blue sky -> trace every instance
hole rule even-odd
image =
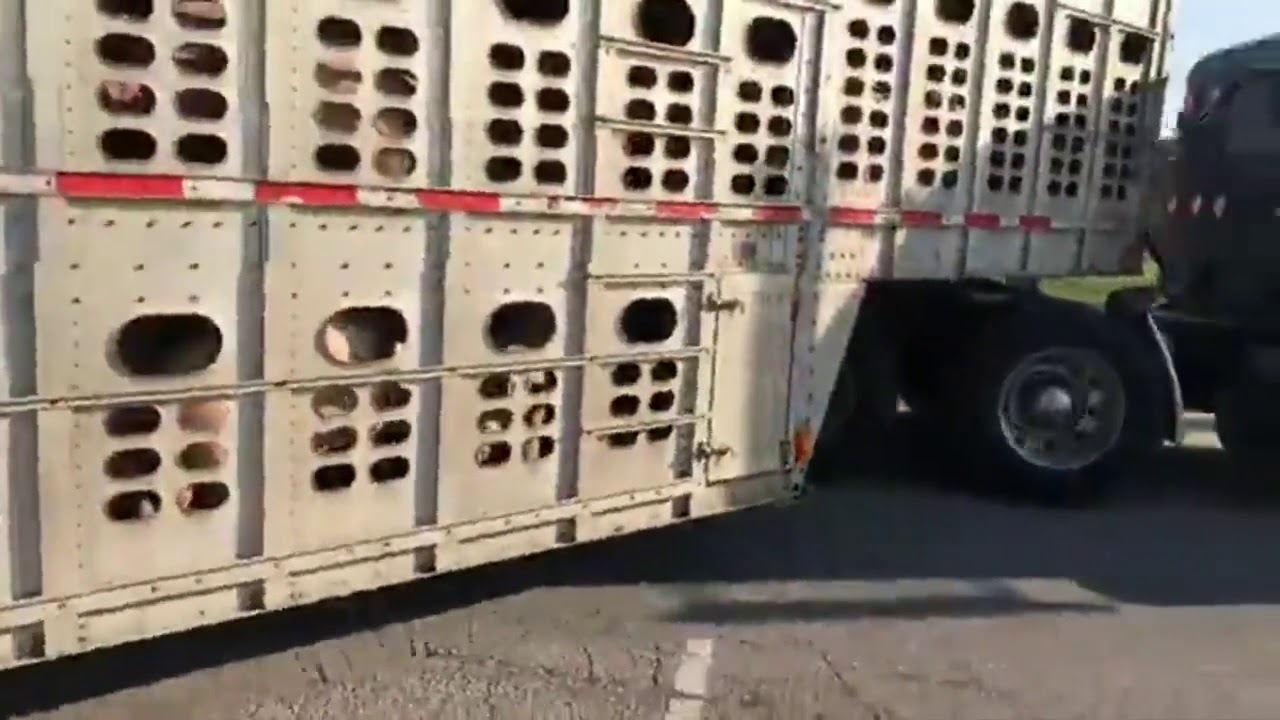
[[[1181,106],[1185,90],[1185,77],[1192,64],[1201,56],[1211,51],[1237,43],[1280,31],[1280,3],[1275,0],[1176,0],[1174,24],[1175,37],[1169,84],[1165,100],[1165,128],[1172,128],[1174,115]]]

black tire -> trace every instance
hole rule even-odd
[[[977,341],[977,350],[968,368],[966,386],[967,400],[960,409],[959,437],[979,488],[1021,500],[1053,505],[1090,503],[1099,499],[1129,462],[1161,445],[1162,411],[1166,384],[1146,345],[1124,324],[1118,323],[1092,307],[1043,297],[1024,301],[1022,308],[996,320]],[[1024,361],[1042,352],[1061,349],[1085,351],[1111,369],[1123,395],[1123,412],[1117,411],[1115,439],[1086,464],[1076,467],[1052,467],[1026,459],[1006,436],[1002,423],[1001,392],[1006,380]]]

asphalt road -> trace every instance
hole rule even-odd
[[[1223,718],[1273,720],[1280,710],[1280,491],[1263,470],[1234,467],[1212,449],[1167,452],[1103,510],[1049,511],[1001,504],[898,479],[821,491],[793,507],[766,509],[492,568],[348,601],[35,668],[0,678],[0,704],[16,717],[109,720],[146,718],[237,719],[626,719],[842,720]]]

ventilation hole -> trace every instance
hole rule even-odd
[[[1009,36],[1016,40],[1024,41],[1032,39],[1038,34],[1040,22],[1039,12],[1035,6],[1025,2],[1013,2],[1007,10],[1005,18],[1005,29]]]
[[[789,149],[784,146],[776,146],[771,146],[766,149],[764,162],[768,166],[775,169],[785,169],[789,161]]]
[[[104,418],[104,430],[109,437],[118,438],[152,434],[158,430],[163,420],[159,409],[153,406],[139,405],[116,408],[109,411]]]
[[[656,141],[652,134],[639,132],[633,132],[627,134],[624,138],[624,154],[629,157],[648,157],[652,155],[655,149]]]
[[[382,483],[391,482],[405,478],[410,474],[411,464],[409,460],[401,455],[379,459],[370,465],[369,471],[371,479],[376,483]]]
[[[868,152],[870,155],[877,156],[883,155],[887,150],[887,143],[883,137],[876,136],[871,138],[868,143]],[[872,168],[877,167],[873,165]]]
[[[650,376],[653,382],[660,383],[669,382],[677,378],[679,371],[677,363],[669,360],[656,362],[651,370]]]
[[[669,412],[675,406],[675,394],[671,391],[660,391],[651,395],[648,405],[650,412],[661,413]]]
[[[614,396],[610,401],[609,412],[613,418],[627,418],[635,416],[638,413],[641,406],[641,401],[638,396],[630,394]]]
[[[763,191],[765,195],[774,197],[783,196],[787,194],[789,187],[789,181],[785,177],[778,175],[769,175],[765,180]]]
[[[117,522],[127,522],[147,520],[154,517],[159,513],[162,506],[161,496],[156,492],[149,490],[136,490],[116,494],[109,498],[104,507],[104,513],[111,520]]]
[[[773,86],[770,92],[771,101],[777,106],[782,107],[791,107],[795,102],[795,93],[793,89],[784,85]]]
[[[860,48],[854,48],[847,51],[845,57],[848,67],[855,70],[863,68],[866,64],[867,58],[865,51]]]
[[[666,298],[638,298],[627,304],[620,315],[619,326],[624,340],[630,344],[650,344],[663,342],[672,337],[678,324],[678,314],[674,304]]]
[[[755,191],[756,185],[756,180],[752,175],[746,174],[739,174],[732,177],[730,181],[730,188],[736,194],[747,196],[751,195]]]
[[[673,103],[667,106],[666,117],[666,121],[670,124],[684,126],[690,126],[693,122],[693,111],[690,106],[680,103]]]
[[[196,442],[188,445],[182,449],[176,459],[178,467],[189,472],[199,472],[215,470],[223,466],[227,460],[228,452],[223,446],[214,442]]]
[[[533,301],[518,301],[501,305],[490,314],[487,320],[485,331],[489,344],[498,352],[518,352],[524,350],[537,350],[546,347],[557,334],[557,320],[554,310],[545,303]]]
[[[518,108],[524,103],[524,94],[520,85],[512,82],[503,81],[491,83],[488,88],[488,98],[491,104],[500,108]]]
[[[544,88],[539,90],[536,96],[537,105],[539,109],[545,112],[549,112],[562,113],[567,111],[570,105],[570,99],[568,94],[563,90],[556,88]]]
[[[759,160],[759,152],[757,147],[751,144],[744,143],[736,145],[733,150],[733,159],[740,164],[751,165],[755,163]]]
[[[213,511],[224,505],[230,499],[231,493],[230,489],[225,483],[214,481],[206,481],[188,484],[179,490],[175,499],[175,503],[179,510],[185,514]]]
[[[328,143],[317,147],[314,154],[314,161],[320,169],[332,172],[353,172],[359,167],[361,160],[360,152],[350,145],[346,144]]]
[[[694,12],[685,0],[640,0],[635,15],[636,32],[644,39],[650,42],[678,47],[687,46],[694,38],[696,22]]]
[[[567,130],[564,126],[552,124],[543,124],[538,127],[535,134],[537,144],[541,147],[551,149],[557,149],[566,147],[570,138]]]
[[[386,68],[378,71],[374,78],[375,89],[386,95],[397,97],[407,97],[415,94],[418,84],[417,76],[409,70],[397,68]]]
[[[498,0],[501,7],[511,19],[540,25],[552,25],[560,23],[567,17],[569,10],[569,0]]]
[[[348,307],[333,313],[322,323],[317,335],[317,346],[320,353],[331,362],[345,367],[387,360],[395,356],[408,338],[407,320],[399,310],[388,307]]]
[[[555,440],[548,436],[540,436],[527,439],[522,443],[522,458],[525,463],[530,463],[543,460],[554,454],[555,450]]]
[[[491,119],[486,127],[486,133],[490,142],[497,146],[518,146],[523,136],[523,129],[518,121],[510,119]]]
[[[773,116],[768,123],[768,132],[772,135],[779,137],[784,137],[790,135],[792,131],[792,121],[788,118],[780,116]]]
[[[611,449],[623,449],[633,447],[636,445],[639,439],[640,433],[636,432],[622,432],[620,433],[612,433],[604,437],[605,441]]]
[[[523,50],[518,46],[506,43],[498,43],[489,48],[488,58],[491,68],[501,71],[519,71],[525,66],[525,55]]]
[[[865,82],[857,78],[847,78],[844,84],[843,90],[844,94],[850,97],[861,97],[865,91]]]
[[[328,101],[320,101],[313,113],[313,119],[318,126],[328,132],[344,134],[353,134],[358,130],[362,119],[362,112],[354,104]]]
[[[119,115],[145,116],[153,113],[156,103],[155,92],[146,84],[135,82],[108,80],[100,83],[97,90],[97,100],[100,108],[107,113]]]
[[[870,34],[870,25],[864,20],[859,19],[850,22],[847,28],[848,33],[853,39],[862,40],[868,38]]]
[[[836,177],[841,180],[848,181],[856,180],[859,172],[859,168],[857,164],[852,162],[842,162],[837,165],[835,173]]]
[[[689,138],[683,137],[668,137],[664,143],[664,154],[668,159],[677,160],[682,160],[690,157],[692,144]]]
[[[1148,37],[1134,33],[1125,33],[1121,41],[1119,54],[1121,62],[1130,65],[1142,65],[1148,58],[1153,41]]]
[[[667,77],[667,87],[672,93],[685,94],[692,92],[694,88],[694,78],[692,73],[682,70],[670,72]]]
[[[793,27],[784,20],[772,17],[756,17],[748,25],[746,37],[746,49],[751,58],[759,62],[766,63],[783,64],[791,60],[795,53],[798,42],[798,37]]]
[[[975,0],[936,0],[935,11],[937,18],[945,22],[960,24],[967,24],[973,16],[975,8]]]
[[[178,46],[172,54],[172,61],[179,71],[186,74],[214,77],[219,77],[225,72],[229,64],[229,58],[225,51],[218,46],[206,43],[189,42]]]
[[[359,70],[348,68],[340,68],[324,62],[317,62],[313,72],[313,78],[318,86],[327,92],[337,95],[351,95],[356,93],[363,80],[363,75]]]
[[[544,395],[555,391],[558,387],[559,381],[555,373],[551,371],[540,371],[526,376],[524,383],[524,388],[526,393],[530,395]]]
[[[225,27],[227,18],[226,10],[221,0],[174,0],[172,7],[172,14],[178,26],[188,30],[218,30]]]
[[[949,49],[949,45],[946,39],[939,37],[931,37],[928,43],[928,51],[931,56],[938,57],[945,57]]]
[[[627,82],[630,87],[641,89],[650,89],[656,86],[658,81],[658,77],[655,69],[649,66],[640,65],[629,67],[627,75]]]
[[[416,133],[418,126],[417,116],[409,110],[402,108],[382,108],[374,117],[373,126],[379,135],[389,139],[398,140],[406,140]]]
[[[399,445],[408,441],[412,435],[412,424],[405,420],[393,420],[375,424],[370,431],[370,443],[376,447],[383,447]]]
[[[957,60],[963,61],[968,59],[971,53],[971,48],[969,44],[964,42],[958,42],[955,47],[954,56]]]
[[[509,430],[514,420],[513,412],[504,408],[495,408],[483,411],[477,419],[477,430],[483,434],[500,434]]]
[[[311,402],[312,411],[318,418],[327,419],[349,415],[358,407],[359,401],[357,393],[351,387],[322,387],[313,394]]]
[[[749,80],[744,81],[739,84],[737,93],[740,100],[744,102],[752,103],[759,102],[763,96],[763,88],[759,83]]]
[[[124,18],[132,20],[145,20],[154,13],[153,0],[96,0],[96,7],[99,13],[114,18]]]
[[[358,434],[354,427],[344,426],[314,433],[311,437],[310,446],[312,454],[320,456],[329,456],[347,453],[354,449],[358,441]]]
[[[616,366],[612,369],[610,374],[611,382],[615,387],[628,387],[636,384],[642,376],[642,371],[640,366],[635,363],[625,363]]]
[[[376,46],[384,53],[392,56],[407,57],[416,54],[420,48],[420,43],[416,34],[407,28],[392,26],[384,26],[379,29],[376,36]]]
[[[112,452],[104,462],[104,472],[107,477],[116,480],[128,480],[142,478],[153,474],[160,468],[162,460],[160,455],[156,450],[149,448],[132,448]]]
[[[114,344],[116,357],[123,370],[131,375],[142,377],[182,375],[207,369],[216,362],[222,350],[223,338],[221,330],[215,322],[206,316],[197,314],[182,314],[164,315],[156,314],[136,317],[125,323],[117,333]]]
[[[926,143],[921,145],[918,151],[918,157],[922,160],[929,162],[936,160],[939,154],[938,147],[935,143]]]
[[[481,445],[475,453],[475,463],[482,468],[495,468],[500,467],[508,463],[512,456],[512,447],[507,441],[498,441]]]
[[[226,141],[217,135],[192,133],[180,136],[175,147],[175,153],[182,161],[193,164],[216,165],[226,162],[228,150]]]
[[[508,156],[496,156],[488,159],[485,166],[485,173],[489,181],[496,183],[513,182],[521,176],[523,169],[521,161],[514,157]]]
[[[232,406],[225,400],[189,400],[178,406],[178,427],[188,433],[196,433],[217,434],[223,432],[232,413]]]
[[[362,33],[358,24],[351,19],[334,16],[327,16],[318,22],[316,31],[317,37],[321,44],[331,48],[356,48],[362,43]]]
[[[671,426],[663,426],[652,428],[645,431],[646,440],[651,443],[659,443],[667,440],[674,434],[674,428]],[[685,513],[682,517],[687,517],[687,510]]]
[[[1076,17],[1071,17],[1068,23],[1066,40],[1068,48],[1075,53],[1088,54],[1094,49],[1096,42],[1096,26],[1088,20]]]
[[[685,171],[677,169],[667,169],[663,174],[661,182],[663,189],[671,193],[680,193],[687,189],[690,183],[689,175]]]
[[[336,492],[348,489],[355,483],[357,475],[354,465],[345,464],[327,465],[316,469],[312,475],[312,484],[314,489],[319,492]]]
[[[542,51],[539,55],[537,65],[538,72],[545,76],[553,78],[564,78],[569,75],[571,68],[571,61],[568,55],[559,51]]]
[[[534,178],[537,183],[544,185],[563,185],[567,180],[567,169],[564,163],[558,160],[542,160],[537,163],[534,168]]]
[[[531,429],[535,429],[547,426],[555,422],[556,412],[555,406],[547,403],[539,403],[528,408],[523,415],[523,421],[525,426]]]
[[[653,122],[656,118],[656,109],[652,102],[644,99],[633,99],[628,102],[624,109],[624,116],[629,120],[644,122]]]
[[[124,33],[109,33],[97,39],[95,46],[98,57],[104,64],[136,68],[147,68],[155,61],[156,55],[155,47],[150,40],[140,36]]]
[[[739,132],[745,134],[753,134],[758,132],[761,123],[759,117],[755,113],[740,112],[735,117],[735,129]]]
[[[857,125],[863,120],[863,111],[861,107],[856,105],[848,105],[841,108],[840,117],[841,122],[847,125]],[[929,96],[926,92],[926,105],[929,105]]]
[[[852,154],[857,153],[860,147],[860,141],[858,135],[847,134],[839,137],[837,141],[837,147],[840,152],[848,154]]]
[[[893,60],[891,56],[885,53],[877,54],[873,63],[875,70],[881,73],[888,73],[892,71],[893,67]]]

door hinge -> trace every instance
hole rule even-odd
[[[709,293],[703,300],[703,310],[707,312],[734,312],[740,310],[743,306],[742,300],[721,298]]]
[[[711,461],[716,461],[730,454],[733,450],[728,446],[714,446],[704,442],[697,444],[694,451],[694,456],[696,460],[704,462]]]

